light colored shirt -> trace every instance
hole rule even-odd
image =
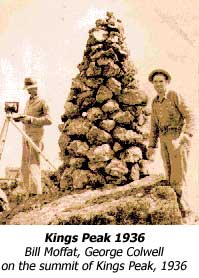
[[[29,116],[31,116],[31,123],[29,124],[24,124],[25,131],[28,135],[39,134],[37,135],[42,135],[43,133],[43,126],[46,125],[50,125],[52,122],[49,113],[49,109],[47,105],[44,100],[40,99],[39,96],[34,96],[36,97],[31,98],[27,101],[24,113]]]
[[[162,131],[167,132],[167,130],[175,129],[192,136],[193,120],[190,110],[184,101],[182,97],[173,91],[168,91],[164,97],[156,96],[152,102],[151,125],[151,129],[149,141],[149,147],[157,147],[157,141],[162,132]]]

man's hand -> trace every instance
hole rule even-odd
[[[184,133],[182,133],[177,139],[173,139],[172,142],[173,145],[175,149],[178,149],[181,145],[185,144],[189,144],[190,143],[190,139],[189,135],[188,135]]]
[[[149,147],[147,151],[147,157],[149,160],[153,160],[154,158],[153,159],[155,152],[155,148]]]
[[[13,120],[17,122],[22,122],[24,124],[30,124],[31,122],[31,116],[25,115],[18,115],[14,117],[13,116]]]
[[[21,120],[22,123],[25,124],[31,124],[31,116],[24,116]]]
[[[16,114],[12,117],[15,122],[20,122],[22,119],[23,117],[24,119],[25,115],[17,114]]]

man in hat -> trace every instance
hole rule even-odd
[[[185,176],[187,168],[187,157],[190,145],[190,141],[192,136],[193,120],[189,109],[185,103],[182,97],[175,92],[167,89],[167,86],[171,80],[170,74],[166,71],[162,69],[154,69],[149,75],[148,79],[152,83],[157,94],[152,103],[151,123],[151,127],[148,151],[148,157],[150,158],[154,153],[157,143],[159,137],[160,140],[161,154],[163,161],[166,177],[169,183],[176,193],[180,209],[183,217],[186,217],[190,212],[188,204],[184,195],[184,190],[186,185],[185,180]]]
[[[42,140],[44,132],[43,125],[50,125],[52,122],[49,115],[49,109],[44,100],[40,99],[38,93],[37,82],[30,77],[24,79],[24,88],[29,93],[30,97],[26,104],[24,115],[19,115],[19,117],[15,117],[15,121],[21,121],[24,125],[24,131],[41,150],[43,149],[43,145]],[[24,188],[30,196],[38,194],[42,194],[41,174],[40,163],[40,156],[38,152],[34,150],[30,143],[23,138],[23,142],[22,161],[21,170]]]

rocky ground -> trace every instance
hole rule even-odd
[[[176,200],[176,196],[173,190],[162,181],[162,176],[147,176],[142,179],[123,186],[109,186],[104,188],[93,190],[65,191],[63,192],[57,188],[40,196],[30,197],[27,199],[19,195],[9,195],[10,207],[9,211],[1,212],[0,219],[0,224],[13,225],[52,225],[56,224],[63,225],[71,225],[89,224],[94,225],[109,224],[126,225],[124,224],[143,225],[141,224],[152,225],[183,224]],[[193,219],[184,224],[199,224]]]

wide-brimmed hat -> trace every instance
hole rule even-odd
[[[30,77],[26,77],[24,80],[24,88],[22,89],[36,88],[37,88],[37,83],[34,79]]]
[[[154,70],[149,74],[148,79],[150,82],[153,82],[153,79],[155,75],[159,74],[163,74],[166,78],[166,79],[169,83],[171,80],[171,76],[166,70],[162,69],[156,69]]]

